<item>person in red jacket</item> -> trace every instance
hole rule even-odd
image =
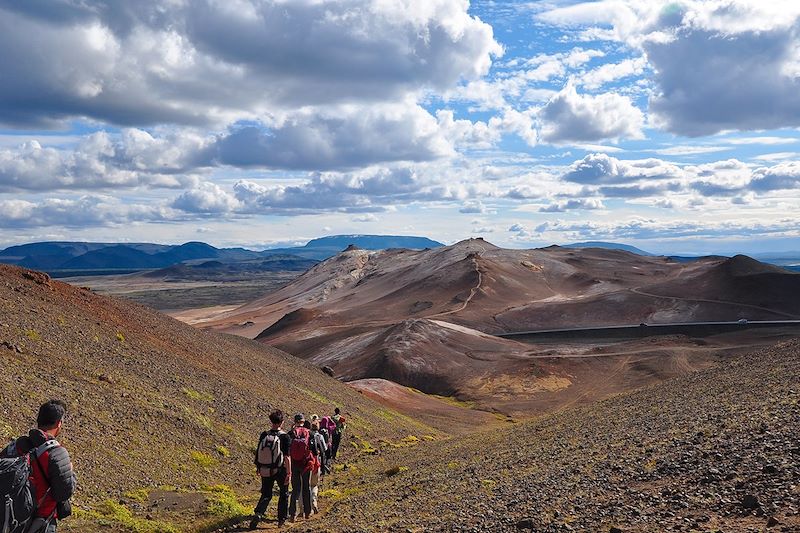
[[[9,444],[0,454],[6,457],[20,456],[31,453],[31,481],[35,491],[35,497],[38,504],[35,519],[28,531],[32,533],[56,533],[57,521],[65,518],[71,514],[69,501],[73,494],[76,484],[76,479],[68,452],[55,438],[61,433],[67,404],[60,400],[50,400],[40,406],[37,417],[37,428],[29,430],[28,435],[22,436]]]

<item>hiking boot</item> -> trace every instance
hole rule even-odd
[[[277,523],[277,527],[280,528],[284,527],[285,523],[286,522],[282,520]]]
[[[307,521],[309,519],[311,515],[310,513],[306,513],[304,516],[304,517]]]
[[[254,515],[249,525],[249,529],[252,530],[256,529],[259,523],[263,518],[263,515],[259,515],[258,514]]]

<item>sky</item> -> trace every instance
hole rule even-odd
[[[593,240],[625,242],[655,253],[694,254],[800,250],[800,3],[795,0],[601,0],[597,1],[331,0],[32,0],[0,3],[0,183],[0,246],[46,240],[178,243],[199,240],[218,246],[274,247],[339,233],[422,235],[448,243],[475,236],[514,249]]]

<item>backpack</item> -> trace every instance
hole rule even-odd
[[[308,429],[300,427],[298,428],[294,428],[290,434],[291,438],[290,451],[290,456],[293,463],[305,465],[309,460],[313,459],[310,446],[310,433]]]
[[[270,431],[262,434],[256,454],[256,461],[259,467],[259,472],[262,477],[268,477],[275,474],[277,470],[283,467],[284,459],[281,449],[280,435],[284,433],[282,431],[274,432]]]
[[[344,418],[339,415],[334,415],[332,418],[335,424],[334,435],[341,436],[343,432],[344,426]]]
[[[47,441],[37,448],[24,455],[16,455],[16,446],[13,442],[7,449],[8,455],[0,457],[0,526],[2,533],[22,533],[26,531],[36,513],[37,503],[34,498],[35,492],[31,482],[32,473],[31,458],[36,462],[43,475],[45,471],[39,460],[39,456],[60,445],[56,440],[52,439]]]

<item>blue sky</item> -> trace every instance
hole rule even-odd
[[[448,242],[479,236],[505,247],[527,247],[590,240],[623,241],[657,253],[720,253],[799,250],[800,128],[800,3],[793,1],[718,0],[669,2],[641,0],[506,2],[447,0],[232,0],[228,2],[145,0],[136,3],[63,1],[0,4],[0,62],[4,83],[0,85],[0,246],[38,240],[148,241],[172,243],[199,239],[218,245],[271,246],[337,233],[417,234]]]

